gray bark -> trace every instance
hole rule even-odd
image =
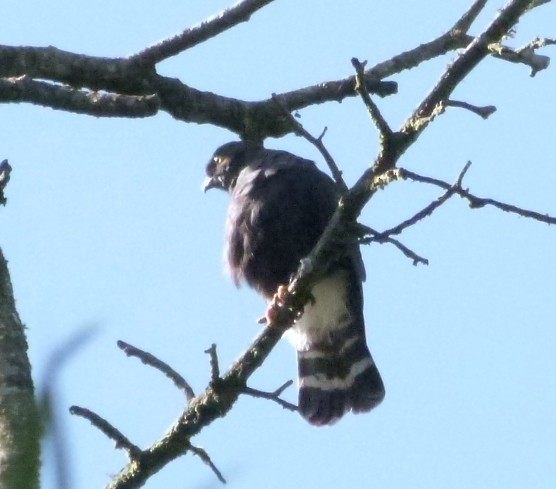
[[[34,390],[29,359],[27,353],[28,346],[24,333],[24,327],[16,310],[14,298],[6,260],[0,249],[0,489],[35,489],[39,487],[39,450],[40,428],[34,396]]]

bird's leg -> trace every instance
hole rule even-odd
[[[288,292],[288,286],[284,285],[280,285],[277,290],[267,308],[264,318],[263,322],[267,324],[272,323],[276,318],[278,313],[278,309],[284,306],[284,302],[287,296]]]
[[[289,286],[281,285],[274,295],[267,308],[265,315],[258,320],[258,324],[268,324],[277,321],[296,319],[300,317],[304,310],[305,305],[308,303],[315,304],[315,298],[311,292],[306,292],[302,294],[298,292],[291,292]],[[288,315],[288,319],[281,317],[284,314]]]

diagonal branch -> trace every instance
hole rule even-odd
[[[242,393],[248,395],[252,397],[265,399],[270,400],[275,402],[281,406],[285,409],[292,411],[297,411],[298,407],[295,405],[284,400],[280,398],[281,393],[287,388],[293,384],[293,380],[289,380],[273,392],[267,392],[252,388],[247,386],[243,388]]]
[[[355,89],[362,99],[373,122],[379,132],[380,140],[383,141],[392,137],[393,133],[387,122],[381,113],[378,107],[371,98],[364,83],[364,75],[365,77],[364,69],[365,63],[360,62],[357,58],[352,58],[351,62],[356,71],[356,85]]]
[[[487,206],[491,206],[506,212],[515,214],[549,224],[556,225],[556,217],[522,208],[495,200],[490,198],[479,197],[462,188],[461,185],[455,187],[441,180],[420,175],[405,169],[399,168],[399,174],[400,178],[412,180],[418,182],[430,184],[444,189],[448,191],[452,188],[452,193],[456,194],[468,201],[470,207],[475,209]]]
[[[409,138],[406,144],[416,139],[434,117],[435,110],[442,102],[447,100],[457,86],[490,52],[489,45],[496,43],[516,24],[520,17],[528,8],[533,0],[511,0],[500,12],[483,33],[472,41],[466,49],[447,70],[429,94],[417,108],[401,129]],[[406,149],[402,149],[401,154]]]
[[[248,21],[253,13],[271,3],[274,0],[242,0],[231,7],[186,30],[179,34],[148,47],[136,54],[131,56],[130,59],[153,65],[177,54],[193,47],[211,38],[216,36],[242,22]]]
[[[471,6],[468,11],[464,13],[452,27],[452,31],[456,31],[467,32],[471,26],[478,16],[482,11],[486,5],[488,0],[476,0]]]
[[[370,237],[362,237],[360,240],[360,244],[366,245],[375,242],[382,244],[387,243],[394,245],[397,248],[407,257],[413,261],[413,265],[416,266],[419,264],[425,265],[429,265],[428,259],[420,256],[396,239],[367,226],[364,226],[366,234],[370,234]]]
[[[444,194],[422,209],[413,216],[394,227],[385,231],[381,234],[385,236],[399,235],[407,228],[415,224],[421,220],[429,216],[452,196],[459,193],[463,179],[472,162],[468,162],[463,169],[458,177],[456,183],[441,187],[446,190]]]
[[[226,484],[226,481],[221,472],[215,465],[206,451],[203,449],[190,444],[189,448],[191,452],[199,457],[214,473],[221,483]]]
[[[86,419],[106,436],[114,441],[116,445],[116,448],[124,449],[128,454],[130,460],[135,461],[140,460],[142,452],[140,448],[134,444],[121,432],[106,420],[97,414],[86,408],[74,405],[69,408],[70,414],[82,417]]]
[[[126,355],[138,358],[146,365],[148,365],[158,370],[171,379],[175,386],[177,387],[185,393],[187,401],[191,401],[195,396],[193,389],[183,377],[166,363],[151,354],[121,340],[117,341],[117,345]]]
[[[297,136],[301,136],[315,146],[321,154],[326,162],[341,194],[345,193],[348,189],[348,188],[343,178],[342,173],[332,156],[326,148],[323,142],[324,134],[325,136],[327,130],[326,126],[321,134],[317,139],[313,136],[305,129],[301,123],[297,121],[284,105],[278,96],[273,95],[273,99],[283,110],[284,115],[289,121],[292,126],[294,132]]]
[[[489,47],[492,43],[496,43],[517,23],[519,19],[528,9],[534,0],[511,0],[499,13],[482,34],[473,41],[445,72],[435,86],[414,111],[399,131],[394,133],[392,138],[383,141],[383,146],[372,167],[363,174],[354,187],[343,200],[342,211],[353,220],[357,218],[363,207],[377,190],[397,178],[396,173],[390,173],[399,159],[405,152],[418,138],[429,124],[438,114],[443,112],[445,105],[451,94],[459,84],[489,53]]]

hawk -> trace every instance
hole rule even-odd
[[[249,142],[230,142],[219,147],[207,165],[204,189],[218,188],[230,192],[231,198],[228,210],[225,234],[228,268],[236,286],[245,281],[270,302],[279,286],[287,283],[298,268],[301,260],[309,254],[321,235],[337,206],[339,193],[333,180],[317,168],[314,162],[283,151],[271,150]],[[298,370],[298,410],[309,423],[320,426],[334,423],[349,411],[356,413],[367,412],[380,403],[384,397],[384,385],[366,343],[363,310],[362,283],[366,277],[358,245],[353,243],[339,260],[330,265],[325,274],[311,290],[313,300],[306,304],[302,315],[287,333],[297,350]]]

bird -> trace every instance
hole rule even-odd
[[[263,145],[247,141],[232,141],[219,147],[208,162],[203,187],[205,191],[215,188],[229,192],[231,199],[228,207],[225,230],[225,258],[230,274],[237,287],[245,281],[271,304],[278,289],[286,284],[315,245],[338,205],[340,193],[334,181],[312,161],[282,150],[265,149]],[[367,345],[363,312],[363,285],[365,271],[358,243],[350,242],[339,259],[329,265],[322,276],[311,289],[311,299],[286,334],[297,350],[298,374],[298,411],[305,420],[316,426],[332,425],[348,412],[359,413],[368,412],[383,400],[385,393],[384,384]]]

